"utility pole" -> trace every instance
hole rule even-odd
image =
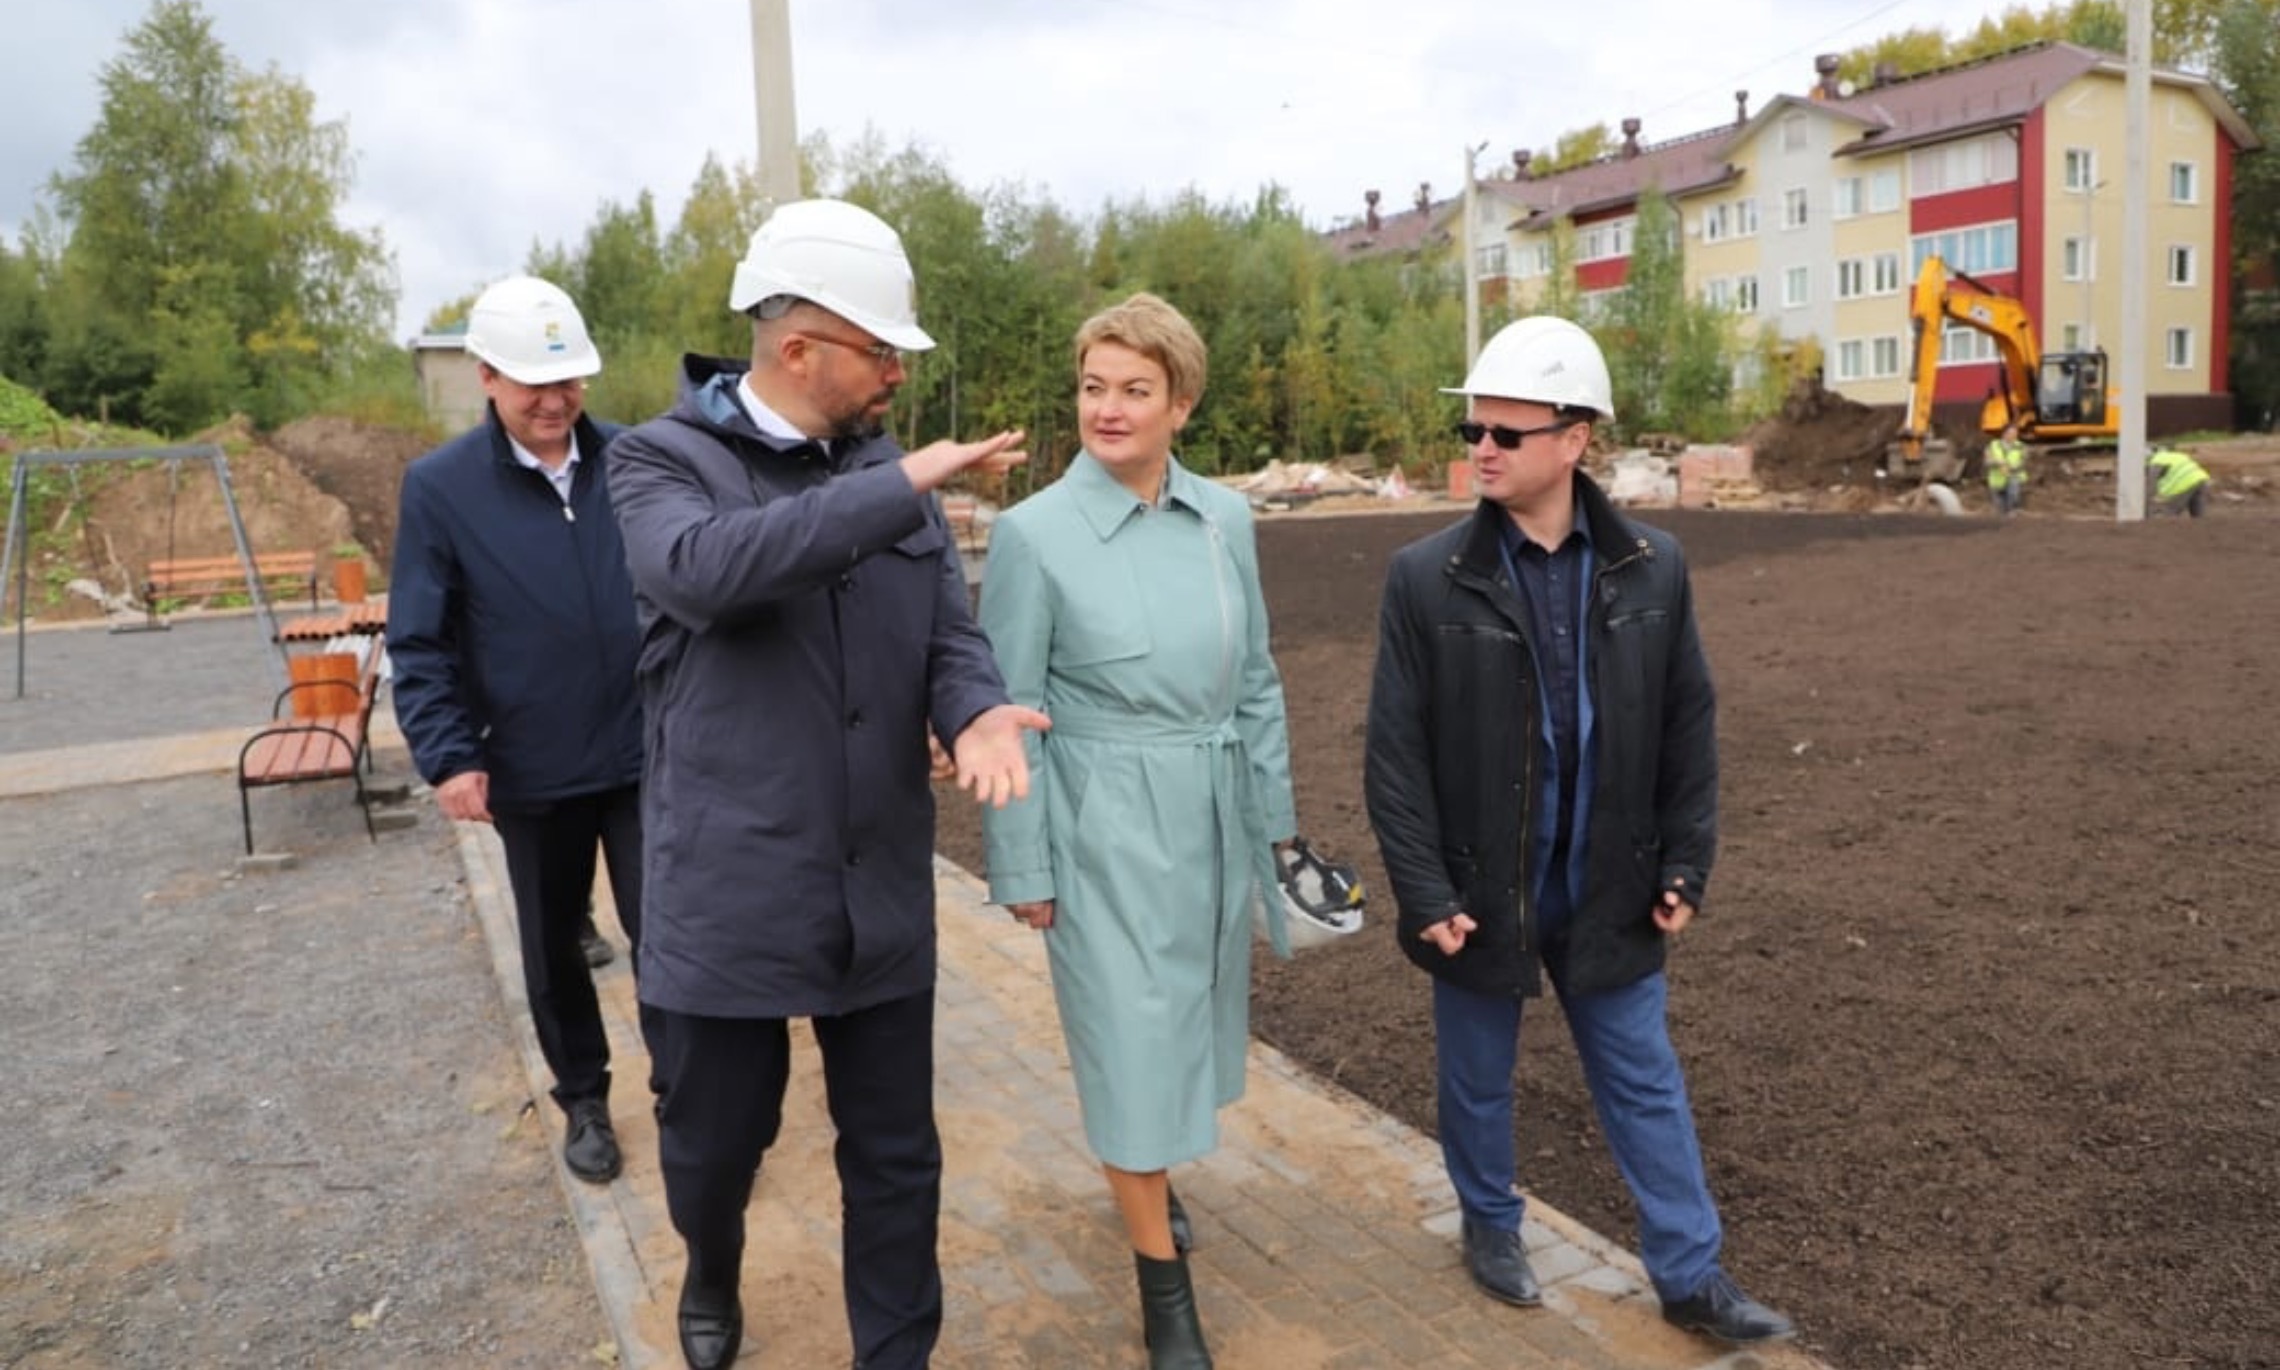
[[[2148,286],[2148,201],[2151,13],[2149,0],[2126,0],[2125,154],[2121,348],[2119,366],[2121,418],[2116,459],[2116,518],[2121,524],[2142,521],[2145,512],[2146,398]]]
[[[1481,319],[1479,295],[1479,267],[1475,236],[1477,194],[1475,158],[1488,145],[1485,141],[1466,147],[1462,202],[1462,224],[1459,236],[1460,249],[1463,255],[1463,280],[1465,296],[1466,361],[1468,373],[1481,349]]]
[[[766,210],[802,198],[788,0],[750,0],[757,127],[757,174]]]

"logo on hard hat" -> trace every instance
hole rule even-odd
[[[560,322],[550,320],[544,326],[545,350],[551,353],[567,352],[567,343],[562,339]]]

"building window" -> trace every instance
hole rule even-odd
[[[1901,339],[1895,335],[1886,335],[1872,339],[1871,375],[1877,378],[1892,378],[1902,374],[1901,349]]]
[[[1797,308],[1805,306],[1809,301],[1809,283],[1810,269],[1804,265],[1787,268],[1783,278],[1783,308]]]
[[[2094,150],[2087,148],[2071,147],[2064,150],[2063,158],[2063,188],[2071,193],[2088,193],[2096,187]]]
[[[1857,298],[1866,293],[1866,261],[1857,257],[1838,261],[1836,265],[1836,298],[1842,300]]]
[[[1834,181],[1831,214],[1832,220],[1844,220],[1854,217],[1863,212],[1864,198],[1863,180],[1859,177],[1850,177]]]
[[[1845,340],[1839,342],[1836,350],[1835,369],[1835,379],[1840,383],[1861,380],[1865,373],[1865,346],[1861,340]]]
[[[1623,218],[1611,222],[1608,226],[1608,237],[1610,248],[1610,255],[1616,257],[1627,257],[1631,255],[1633,234],[1636,226],[1636,218]]]
[[[2062,242],[2061,263],[2062,278],[2067,281],[2085,281],[2093,278],[2095,255],[2093,241],[2080,237],[2068,236]]]
[[[2198,202],[2197,168],[2195,162],[2171,162],[2169,169],[2169,195],[2172,202],[2180,204],[2194,204]]]
[[[1991,362],[1997,359],[1997,351],[1992,337],[1974,328],[1958,325],[1950,325],[1943,329],[1940,352],[1939,365],[1946,366]]]
[[[1734,283],[1735,308],[1738,313],[1755,314],[1759,308],[1758,278],[1752,274],[1735,278]]]
[[[2189,369],[2193,364],[2193,340],[2191,328],[2175,327],[2167,330],[2165,341],[2165,363],[2169,369]]]
[[[2190,245],[2173,245],[2166,251],[2166,280],[2171,286],[2189,286],[2195,284],[2195,251]]]
[[[1919,270],[1927,258],[1934,255],[1941,257],[1949,270],[1976,274],[2017,270],[2017,224],[2006,222],[1919,236],[1912,240],[1913,265]]]
[[[2084,325],[2072,322],[2064,325],[2061,332],[2060,351],[2077,352],[2085,350],[2084,338],[2085,334]]]
[[[1891,212],[1898,209],[1901,201],[1901,187],[1899,167],[1892,167],[1869,174],[1867,179],[1868,187],[1867,213]]]
[[[1721,203],[1704,210],[1701,220],[1702,238],[1706,243],[1722,241],[1729,236],[1728,217],[1728,205]]]
[[[1501,242],[1480,247],[1476,253],[1478,275],[1488,278],[1502,277],[1507,274],[1507,246]]]
[[[1801,113],[1793,113],[1783,118],[1781,129],[1783,151],[1802,151],[1807,145],[1807,125],[1805,116]]]
[[[1996,134],[1918,149],[1910,153],[1908,167],[1912,195],[1919,198],[2017,180],[2017,145],[2006,135]]]
[[[1802,188],[1793,188],[1785,191],[1783,201],[1783,229],[1796,229],[1806,226],[1808,219],[1808,192]]]
[[[1721,277],[1705,281],[1703,289],[1703,303],[1712,309],[1725,310],[1732,307],[1732,280]]]
[[[1734,207],[1735,214],[1734,237],[1745,237],[1754,236],[1759,230],[1758,202],[1753,196],[1736,201]]]
[[[1903,288],[1899,254],[1895,252],[1878,253],[1873,259],[1873,293],[1881,295],[1898,293]]]

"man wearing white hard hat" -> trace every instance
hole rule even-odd
[[[609,1046],[582,937],[587,932],[599,843],[621,924],[637,950],[641,912],[640,717],[632,670],[640,647],[631,587],[603,472],[604,448],[618,430],[584,416],[584,385],[602,361],[571,298],[548,281],[517,275],[486,288],[471,307],[466,340],[488,400],[484,422],[410,465],[403,480],[389,591],[387,633],[395,711],[416,766],[448,818],[493,823],[502,843],[515,902],[526,993],[540,1047],[556,1081],[552,1094],[567,1116],[564,1164],[583,1182],[607,1184],[623,1164],[609,1109]]]
[[[688,1250],[677,1320],[684,1359],[702,1370],[729,1364],[742,1341],[744,1212],[764,1153],[777,1137],[789,1067],[788,1019],[808,1018],[821,1051],[842,1196],[844,1285],[855,1363],[871,1370],[908,1370],[928,1364],[943,1314],[937,1240],[942,1152],[931,1105],[936,951],[928,733],[950,740],[959,784],[998,805],[1028,792],[1021,732],[1047,726],[1042,714],[1013,706],[971,610],[960,558],[932,492],[956,473],[1020,461],[1020,432],[906,452],[881,427],[911,353],[934,345],[917,321],[912,271],[895,230],[855,204],[820,199],[783,205],[755,232],[734,276],[728,305],[753,321],[749,362],[690,357],[675,410],[630,432],[612,449],[611,482],[646,632],[641,677],[648,743],[644,795],[650,858],[640,990],[662,1018],[660,1149],[669,1213]]]
[[[1456,426],[1473,464],[1479,503],[1465,521],[1399,551],[1388,570],[1369,710],[1365,794],[1397,905],[1400,949],[1432,977],[1440,1139],[1460,1208],[1467,1272],[1488,1296],[1525,1308],[1542,1302],[1519,1235],[1513,1081],[1523,1004],[1549,979],[1561,1002],[1608,1145],[1637,1205],[1642,1259],[1669,1322],[1734,1345],[1791,1337],[1790,1320],[1746,1296],[1718,1264],[1723,1236],[1666,1019],[1665,955],[1700,907],[1716,844],[1715,700],[1680,547],[1667,533],[1627,519],[1578,466],[1598,425],[1614,418],[1608,369],[1595,340],[1571,321],[1540,315],[1509,324],[1483,349],[1462,388],[1468,416]]]

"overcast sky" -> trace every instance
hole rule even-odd
[[[895,148],[916,140],[939,155],[969,190],[1010,182],[1086,216],[1109,197],[1160,200],[1192,186],[1217,201],[1246,200],[1263,184],[1280,183],[1318,227],[1358,214],[1367,188],[1402,208],[1424,180],[1444,194],[1461,184],[1465,146],[1484,143],[1483,171],[1576,128],[1638,116],[1650,143],[1730,120],[1738,88],[1752,103],[1810,86],[1814,53],[1852,48],[1912,25],[1962,34],[1999,6],[1976,0],[1609,0],[1563,8],[1484,0],[790,0],[799,127],[847,143],[873,128]],[[324,0],[203,0],[221,43],[248,68],[274,64],[312,88],[321,119],[345,119],[359,160],[347,221],[381,228],[399,267],[398,335],[408,336],[435,305],[521,267],[534,240],[576,242],[600,205],[652,190],[669,225],[706,153],[748,162],[756,139],[748,4],[736,0],[408,0],[353,5]],[[13,58],[0,98],[0,234],[11,242],[98,114],[98,74],[149,10],[143,0],[31,0],[9,23]]]

